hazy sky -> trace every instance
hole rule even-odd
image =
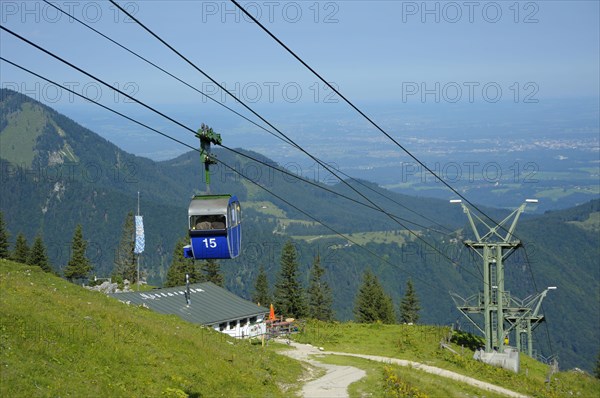
[[[355,100],[382,99],[400,100],[418,97],[421,89],[455,100],[459,87],[465,100],[483,95],[493,99],[498,85],[506,96],[520,92],[547,97],[597,96],[599,68],[599,1],[412,2],[408,1],[256,1],[242,3],[282,40],[322,74]],[[300,87],[304,100],[318,95],[324,88],[310,87],[317,80],[254,24],[249,22],[232,3],[225,1],[191,1],[144,1],[119,3],[217,80],[252,100],[295,100]],[[2,1],[2,25],[20,34],[113,83],[135,83],[138,96],[152,101],[174,103],[196,100],[197,94],[151,68],[43,2]],[[210,92],[216,90],[209,82],[106,1],[58,1],[53,3],[176,74]],[[2,55],[62,82],[90,83],[90,79],[72,70],[2,31],[1,38]],[[3,63],[2,83],[5,87],[16,83],[32,90],[27,84],[33,80]],[[512,84],[534,83],[527,90]],[[480,92],[487,83],[498,83],[487,87],[489,93]]]
[[[599,96],[599,1],[429,1],[310,1],[257,1],[241,3],[276,35],[343,93],[359,105],[384,102],[407,104],[434,103],[483,104],[503,101],[525,106],[531,102]],[[298,104],[311,105],[316,110],[328,109],[338,111],[344,108],[327,88],[228,1],[118,1],[129,11],[198,66],[250,104],[260,109],[290,109]],[[213,109],[201,95],[153,68],[43,2],[0,1],[2,25],[54,52],[80,67],[150,104],[170,108],[192,106],[201,112]],[[238,108],[230,98],[107,1],[55,1],[54,4],[219,100]],[[3,31],[0,35],[1,55],[110,106],[139,113],[138,105],[127,104],[123,97]],[[0,66],[2,87],[17,89],[67,113],[70,106],[92,107],[3,62]]]

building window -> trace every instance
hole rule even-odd
[[[249,319],[251,325],[252,324],[253,324],[257,322],[257,318],[258,317],[254,316]]]
[[[229,324],[229,329],[235,329],[237,325],[237,320],[233,321],[230,321]]]
[[[242,327],[246,326],[247,322],[248,324],[248,319],[246,318],[242,319],[240,321],[240,327]]]
[[[226,329],[227,323],[220,323],[219,326],[219,331],[224,331]]]

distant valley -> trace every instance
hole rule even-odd
[[[598,103],[594,99],[547,101],[537,104],[392,104],[386,103],[368,104],[369,113],[405,147],[415,154],[434,172],[477,202],[500,208],[515,207],[526,197],[537,197],[541,201],[535,212],[560,209],[583,203],[600,195],[600,135]],[[399,193],[448,199],[450,194],[431,174],[383,136],[339,104],[327,104],[322,109],[303,104],[277,109],[271,114],[267,113],[275,124],[313,154],[344,173],[373,182]],[[215,127],[226,136],[226,144],[231,147],[240,147],[267,155],[289,171],[321,183],[335,184],[338,180],[321,166],[290,146],[243,120],[217,110],[210,112]],[[184,152],[184,148],[98,109],[71,105],[65,108],[78,121],[129,152],[157,160],[171,159]],[[175,108],[160,107],[190,125],[196,124],[197,107],[183,105]],[[172,126],[157,116],[143,115],[156,126],[170,132]],[[176,136],[195,146],[194,140]]]

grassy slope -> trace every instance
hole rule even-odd
[[[16,117],[9,117],[7,126],[2,132],[1,139],[2,143],[0,151],[0,157],[1,157],[15,164],[31,166],[35,153],[34,151],[37,139],[41,134],[46,122],[46,116],[39,106],[28,103],[22,105],[22,112]]]
[[[473,351],[453,345],[459,356],[439,348],[440,340],[448,336],[449,328],[423,325],[396,325],[308,322],[303,333],[297,336],[298,341],[321,346],[326,350],[386,356],[395,358],[411,360],[446,369],[532,396],[539,397],[559,397],[569,395],[585,397],[596,396],[600,388],[600,381],[586,374],[569,371],[555,374],[549,386],[546,382],[549,367],[524,355],[521,356],[521,372],[517,374],[472,360]],[[415,373],[423,373],[412,369],[394,367],[394,371],[410,385],[429,396],[462,396],[469,393],[462,384],[451,382],[440,382],[439,378],[424,375],[416,377]],[[379,369],[379,379],[371,380],[372,386],[380,391],[384,388],[385,376]],[[359,362],[350,357],[340,357],[335,363],[361,367]],[[361,384],[370,382],[363,379],[354,389],[361,390]],[[368,372],[373,365],[363,365]],[[486,396],[493,395],[486,392]]]
[[[288,395],[281,389],[293,385],[302,372],[301,364],[245,341],[234,341],[217,332],[185,322],[177,317],[160,315],[143,308],[131,307],[99,293],[88,291],[54,276],[44,273],[37,268],[0,260],[0,396],[184,396],[183,392],[191,396],[279,396]]]
[[[357,232],[348,234],[356,244],[366,245],[368,243],[384,243],[395,244],[400,246],[407,241],[406,236],[409,235],[407,231],[373,231],[371,232]],[[315,226],[315,222],[297,219],[290,219],[284,211],[271,202],[265,201],[256,201],[254,202],[245,202],[244,206],[255,210],[276,220],[280,225],[285,226],[295,223],[297,223],[309,226]],[[328,239],[339,238],[339,235],[331,234],[324,235],[321,234],[317,235],[294,235],[290,238],[307,242],[312,242],[319,239]]]
[[[600,212],[592,212],[586,220],[582,221],[567,221],[567,223],[570,223],[590,232],[600,232]]]
[[[0,259],[0,396],[181,396],[185,393],[191,396],[277,396],[290,395],[291,391],[281,392],[288,386],[298,387],[296,382],[301,376],[302,368],[299,363],[249,343],[231,340],[219,333],[187,323],[174,316],[164,316],[142,308],[127,306],[101,294],[88,291],[31,267]],[[328,350],[374,354],[414,360],[449,369],[535,396],[561,396],[570,392],[577,396],[592,396],[600,387],[600,382],[584,375],[568,372],[556,374],[549,388],[544,382],[548,368],[523,356],[521,374],[517,375],[472,361],[469,349],[459,356],[438,349],[439,340],[447,334],[447,329],[433,326],[378,325],[309,323],[299,339],[323,346]],[[446,382],[435,376],[423,375],[418,371],[394,366],[385,373],[382,365],[347,357],[338,357],[329,361],[366,368],[370,376],[352,386],[353,396],[359,396],[368,389],[376,396],[385,396],[384,389],[391,372],[408,385],[427,395],[461,396],[474,394],[476,390],[453,382]]]
[[[400,248],[408,239],[406,237],[409,233],[405,231],[374,231],[372,232],[361,232],[353,233],[346,235],[355,243],[361,245],[367,245],[368,243],[385,244],[395,244]],[[314,235],[292,236],[293,239],[309,242],[319,239],[330,239],[339,238],[339,235]]]

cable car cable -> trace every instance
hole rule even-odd
[[[107,87],[116,91],[149,110],[156,113],[182,128],[196,134],[194,130],[156,109],[144,103],[124,92],[116,88],[99,78],[89,73],[57,55],[3,26],[0,26],[0,29],[4,30],[23,41],[56,59],[66,64],[72,68],[101,83]],[[432,228],[421,225],[411,221],[406,220],[383,210],[378,206],[375,205],[375,209],[385,214],[397,223],[404,227],[408,232],[422,239],[419,235],[403,224],[400,220],[428,229],[433,230]],[[366,204],[351,198],[335,192],[335,191],[327,190],[331,192],[360,204],[366,205]],[[301,181],[307,181],[297,176]],[[444,234],[442,231],[435,231]],[[254,160],[258,162],[258,159],[252,159]],[[293,176],[293,173],[287,173]],[[247,154],[243,156],[249,157]],[[322,187],[320,188],[322,189],[328,190]],[[282,171],[282,170],[277,168],[277,170]],[[370,199],[369,202],[373,203]],[[226,149],[231,150],[231,148]]]
[[[453,189],[452,188],[451,186],[443,181],[432,172],[430,171],[432,170],[427,170],[430,172],[439,179],[447,186],[456,193],[468,203],[470,204],[477,210],[484,215],[489,219],[493,221],[495,221],[492,219],[486,214],[479,209],[469,201]],[[183,125],[182,125],[173,119],[159,112],[161,115],[161,116],[165,117],[173,122],[182,126],[183,128]],[[417,161],[418,161],[418,159],[414,158],[412,154],[411,154],[405,150],[405,152],[406,152]],[[37,48],[45,52],[47,52],[46,51],[35,45],[33,45]],[[390,216],[389,214],[382,209],[380,210],[389,216]],[[85,74],[87,73],[75,67],[77,69],[81,72]],[[145,106],[145,104],[139,102],[139,101],[135,101],[137,102],[141,105]],[[26,39],[24,40],[30,44],[33,44]],[[7,30],[10,33],[15,34],[11,31],[6,29],[3,30]],[[75,66],[68,63],[66,63],[73,67]],[[356,110],[360,112],[361,111],[356,108]],[[165,135],[159,132],[158,132],[159,134],[163,135]],[[335,90],[336,89],[332,87],[332,89],[333,89]],[[342,95],[338,93],[338,95],[339,95],[341,96]],[[349,104],[354,107],[351,103]],[[17,35],[17,37],[22,38]],[[367,118],[370,122],[371,120]],[[189,145],[185,144],[183,144],[187,146]],[[307,214],[305,214],[308,216],[311,216]],[[176,140],[177,141],[181,143],[180,141]],[[327,227],[326,225],[322,224],[323,225]],[[531,270],[530,268],[530,272],[532,272]],[[404,149],[403,147],[400,148]],[[420,165],[424,166],[423,164]],[[331,173],[334,174],[335,176],[335,173]],[[14,64],[13,64],[13,65],[17,66]],[[234,113],[236,112],[234,111],[233,111]],[[334,231],[333,228],[332,231]],[[48,54],[51,55],[53,54]],[[346,101],[348,102],[347,99]],[[278,195],[273,195],[276,196]],[[99,105],[101,105],[100,103]],[[377,125],[376,127],[378,127]],[[293,207],[295,207],[294,205]],[[299,208],[298,210],[300,210]],[[235,1],[234,2],[235,4]],[[114,5],[114,2],[113,3]],[[366,118],[366,115],[365,116]],[[410,233],[410,230],[409,231]],[[535,285],[535,282],[534,283]]]
[[[195,134],[195,131],[187,126],[150,106],[142,102],[119,89],[114,87],[101,79],[87,72],[52,52],[34,43],[13,31],[5,27],[0,25],[0,29],[4,30],[23,41],[56,59],[66,64],[76,70],[101,83],[110,89],[116,91],[149,110],[154,112],[167,119],[177,125]],[[376,206],[377,209],[405,228],[410,233],[422,240],[429,246],[433,247],[430,243],[425,241],[416,233],[400,222],[400,218],[383,210],[378,206]],[[349,198],[347,199],[354,200]]]
[[[133,97],[119,89],[112,86],[100,79],[76,66],[50,51],[45,49],[5,27],[0,25],[0,29],[6,31],[16,37],[37,48],[47,54],[79,71],[89,77],[103,84],[110,89],[115,91],[127,97],[148,109],[166,118],[181,127],[192,132],[193,130],[172,118]],[[424,244],[440,254],[452,264],[460,268],[460,264],[457,263],[446,254],[424,239],[417,233],[409,229],[400,222],[396,220],[395,221],[403,226],[411,234],[424,243]],[[279,196],[267,189],[262,187],[268,192],[309,217],[329,229],[335,232],[346,239],[345,235],[339,233],[334,229],[323,223],[299,208],[284,200]],[[233,168],[229,167],[237,173],[243,175]],[[353,240],[349,239],[347,240],[356,244]],[[249,179],[249,180],[260,186],[261,185]],[[385,213],[390,217],[389,213]]]
[[[91,102],[124,118],[141,126],[161,135],[166,138],[178,143],[191,149],[199,152],[198,148],[192,146],[178,139],[159,131],[122,113],[77,92],[37,73],[5,58],[0,55],[0,60],[4,61],[20,69],[46,81],[47,82],[52,84],[63,90],[67,91],[81,98]]]
[[[266,33],[326,85],[373,126],[377,129],[428,172],[430,173],[448,188],[476,210],[495,224],[500,225],[494,219],[489,216],[448,183],[439,176],[428,166],[414,155],[361,110],[348,99],[337,89],[325,79],[284,43],[251,14],[235,0],[229,0],[234,4]],[[509,232],[501,225],[499,226],[507,232]],[[114,4],[114,0],[109,0]]]
[[[146,108],[162,116],[177,125],[195,134],[194,130],[184,125],[178,121],[142,102],[119,89],[112,86],[101,79],[96,77],[48,50],[36,44],[13,31],[5,27],[0,25],[0,29],[5,31],[25,42],[54,58],[68,65],[74,69],[101,83],[110,89],[115,91],[125,96]],[[446,254],[441,251],[432,244],[424,239],[419,234],[407,227],[387,212],[375,205],[378,209],[400,225],[404,227],[406,231],[435,251],[439,253],[451,263],[455,265],[460,266]],[[346,185],[352,188],[346,181]],[[374,203],[367,198],[366,198],[369,202]]]
[[[380,210],[373,206],[337,192],[332,189],[309,180],[283,169],[269,165],[270,164],[253,157],[246,155],[240,151],[226,146],[222,144],[218,145],[240,156],[244,156],[258,163],[269,167],[286,175],[291,176],[301,181],[327,192],[346,199],[373,210],[380,212]],[[451,234],[426,226],[396,215],[392,214],[393,217],[397,219],[414,225],[440,234],[446,236],[451,236]]]
[[[113,0],[108,0],[118,8],[141,27],[167,47],[200,73],[207,78],[224,92],[225,92],[262,121],[282,136],[291,142],[295,142],[262,116],[234,95],[191,61],[140,21],[130,13]],[[381,212],[400,225],[411,234],[419,239],[423,239],[419,235],[396,219],[390,214],[367,197],[339,176],[325,163],[321,161],[305,150],[300,146],[296,144],[297,148],[323,167],[348,187],[370,203],[378,208]],[[423,240],[429,247],[435,248],[430,243]]]
[[[65,15],[81,24],[116,45],[133,55],[154,67],[207,98],[216,103],[259,128],[288,144],[297,147],[296,143],[291,142],[283,137],[279,136],[268,129],[252,120],[221,102],[217,100],[156,64],[144,57],[101,32],[90,25],[67,12],[47,0],[42,0],[47,4]],[[451,232],[449,228],[413,210],[399,202],[363,183],[359,180],[352,177],[340,170],[336,170],[341,174],[359,184],[396,204],[438,226]],[[444,232],[435,230],[439,233],[444,234]],[[244,153],[240,156],[247,156]]]
[[[243,7],[235,0],[229,0],[234,4],[247,16],[274,40],[311,72],[318,78],[328,87],[364,118],[372,125],[407,154],[421,166],[441,182],[448,188],[481,214],[507,232],[509,231],[502,225],[501,225],[463,195],[440,177],[423,162],[421,161],[406,148],[395,139],[381,127],[348,99],[337,89],[293,51],[268,29],[256,18]],[[535,281],[531,267],[528,260],[527,251],[524,249],[535,290],[536,291]],[[512,235],[518,239],[517,235],[513,234]],[[548,328],[546,325],[546,330],[548,333]],[[112,4],[115,1],[111,0]],[[549,334],[548,341],[550,342]]]
[[[347,236],[314,217],[307,212],[294,205],[282,197],[276,194],[244,174],[217,158],[216,161],[222,164],[229,169],[264,190],[271,195],[282,201],[316,222],[322,225],[337,235],[359,247],[389,265],[396,268],[420,281],[425,284],[436,289],[438,287],[423,279],[422,279],[408,271],[402,269],[397,265],[390,262],[375,252],[356,242],[351,238]],[[124,118],[161,135],[178,143],[190,148],[195,151],[200,152],[198,148],[193,147],[167,134],[161,132],[139,121],[79,93],[32,71],[5,58],[0,55],[0,60],[8,63],[16,67],[48,82],[60,88],[91,102]]]
[[[223,103],[213,98],[207,94],[168,71],[134,51],[123,45],[81,20],[52,3],[47,0],[43,0],[44,2],[53,7],[70,18],[73,19],[94,32],[133,55],[183,84],[202,95],[206,98],[214,102],[259,128],[279,139],[282,139],[274,133],[252,120]],[[288,142],[288,144],[292,144]]]

